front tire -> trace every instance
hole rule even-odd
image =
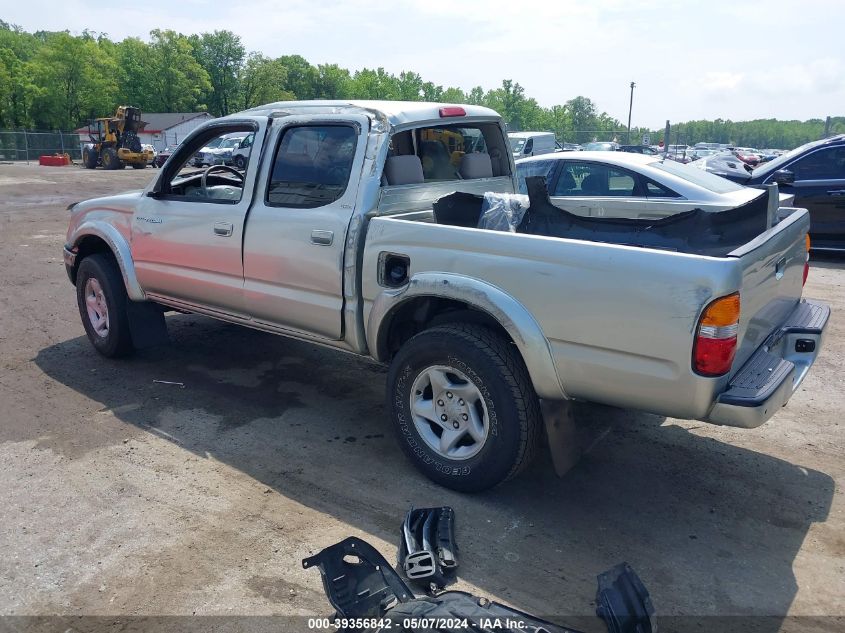
[[[133,347],[127,312],[128,298],[122,278],[116,263],[110,255],[97,253],[83,259],[77,272],[76,282],[78,306],[83,325],[89,340],[97,351],[107,357],[118,357],[127,355],[133,351]]]
[[[113,170],[121,168],[121,162],[118,158],[116,150],[110,146],[102,150],[101,155],[101,161],[104,169],[109,170]]]
[[[403,345],[391,364],[387,386],[388,407],[392,410],[394,424],[402,449],[420,471],[436,483],[458,491],[475,492],[490,488],[518,474],[533,459],[541,432],[539,403],[523,361],[513,345],[489,329],[472,325],[451,324],[434,327],[415,336]]]

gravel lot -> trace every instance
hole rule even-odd
[[[845,259],[814,260],[805,295],[829,302],[834,310],[825,347],[808,379],[786,408],[758,430],[740,430],[604,408],[593,413],[614,423],[609,431],[564,479],[556,478],[546,455],[523,477],[484,494],[468,497],[437,488],[415,472],[399,452],[383,406],[385,373],[381,367],[332,351],[190,315],[168,316],[172,343],[118,362],[99,358],[85,337],[61,259],[69,202],[144,185],[157,171],[107,171],[0,164],[0,416],[0,615],[325,615],[330,612],[317,571],[301,569],[300,559],[351,534],[365,538],[393,561],[402,519],[409,506],[448,504],[455,508],[462,556],[459,587],[565,623],[567,616],[592,614],[596,574],[620,561],[628,560],[643,578],[661,615],[768,615],[757,630],[845,628],[843,617],[791,620],[783,616],[843,616],[845,612],[845,390],[843,386],[845,347]],[[583,621],[590,630],[604,630],[598,620]],[[183,382],[185,387],[154,383],[154,379]]]

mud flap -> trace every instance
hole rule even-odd
[[[158,304],[147,301],[129,301],[127,303],[127,314],[133,346],[137,349],[142,349],[165,344],[170,342],[165,321],[163,308]]]
[[[541,399],[540,404],[550,451],[555,471],[558,477],[562,477],[577,464],[583,453],[582,439],[577,427],[574,414],[574,403],[567,401],[553,401]]]

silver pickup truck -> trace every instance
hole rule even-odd
[[[801,298],[808,262],[807,211],[781,209],[775,218],[765,192],[750,189],[746,202],[731,211],[689,211],[658,220],[582,217],[550,205],[542,182],[531,182],[527,209],[514,202],[514,164],[502,119],[489,108],[424,103],[315,101],[275,103],[211,121],[189,135],[146,189],[72,204],[64,259],[87,335],[97,351],[111,358],[166,339],[165,311],[189,312],[321,344],[389,364],[386,397],[401,448],[422,472],[444,486],[463,491],[481,491],[517,474],[531,458],[555,409],[580,400],[727,425],[756,427],[775,414],[797,388],[818,355],[829,313],[827,306]],[[216,137],[235,133],[255,135],[244,170],[217,164],[197,172],[188,167],[194,153]],[[505,229],[483,221],[492,210],[517,209]]]

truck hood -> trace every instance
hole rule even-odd
[[[129,212],[133,211],[139,199],[143,196],[144,190],[138,189],[129,191],[114,195],[90,199],[74,203],[68,206],[68,210],[73,214],[85,213],[92,210],[99,209],[110,211]]]

